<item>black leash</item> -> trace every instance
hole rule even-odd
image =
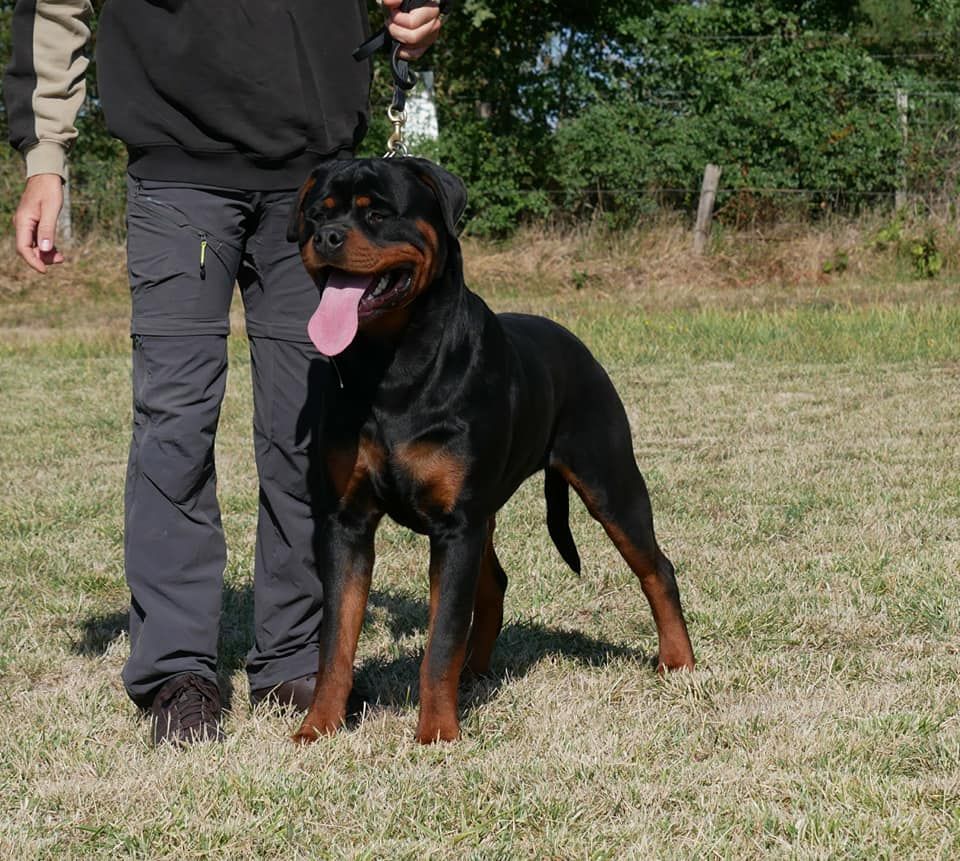
[[[417,83],[419,77],[409,68],[409,62],[398,55],[404,46],[389,35],[386,24],[380,30],[364,42],[354,51],[353,56],[356,61],[362,61],[381,51],[390,52],[390,66],[394,84],[393,98],[387,112],[388,117],[393,127],[393,131],[388,140],[388,150],[384,157],[403,156],[407,154],[407,149],[403,139],[403,129],[406,119],[405,109],[407,94]],[[409,12],[415,9],[437,4],[441,14],[446,14],[453,0],[442,0],[438,3],[433,0],[404,0],[401,8],[401,12]]]

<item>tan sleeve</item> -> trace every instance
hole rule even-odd
[[[40,173],[56,173],[65,177],[66,153],[77,134],[75,119],[86,93],[84,75],[89,62],[83,53],[89,38],[88,18],[93,12],[90,0],[18,0],[15,6],[12,31],[13,49],[4,84],[11,141],[24,155],[28,177]]]

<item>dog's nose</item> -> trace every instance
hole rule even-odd
[[[320,252],[326,254],[338,251],[343,245],[345,241],[345,232],[342,228],[334,227],[326,227],[320,229],[317,233],[314,240]]]

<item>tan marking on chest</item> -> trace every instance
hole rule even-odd
[[[424,493],[426,500],[447,513],[452,511],[460,496],[467,471],[464,461],[441,446],[426,442],[413,442],[399,445],[393,453],[393,461],[407,472]]]

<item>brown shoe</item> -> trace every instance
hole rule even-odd
[[[193,673],[186,673],[174,677],[161,687],[154,697],[151,707],[153,744],[158,746],[165,743],[178,747],[204,741],[223,741],[224,735],[220,722],[222,709],[219,689],[215,683]]]
[[[304,677],[287,681],[271,688],[260,688],[250,692],[251,704],[255,707],[263,702],[273,706],[289,707],[300,713],[306,712],[312,705],[316,681],[315,673]],[[350,693],[347,704],[347,717],[355,717],[361,715],[368,700],[365,694],[355,686]]]

